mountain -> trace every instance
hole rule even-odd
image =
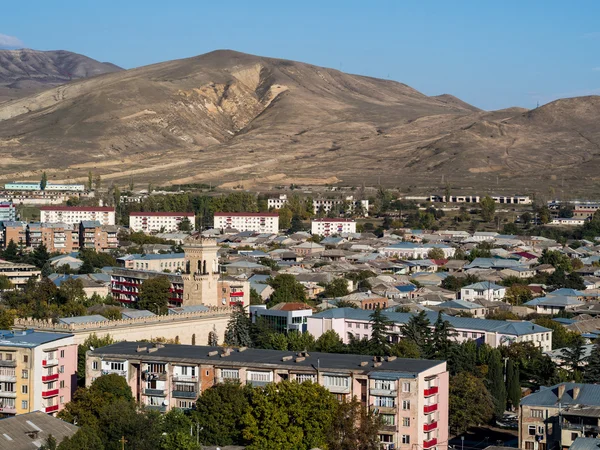
[[[451,96],[429,97],[402,83],[349,74],[303,63],[222,50],[195,57],[78,80],[22,99],[0,104],[0,163],[0,181],[12,179],[37,179],[45,168],[51,181],[87,179],[88,170],[101,174],[106,183],[173,184],[204,182],[235,188],[261,189],[283,184],[377,184],[424,192],[439,190],[445,183],[471,191],[526,193],[548,189],[560,180],[561,187],[585,191],[594,187],[599,160],[598,96],[557,101],[531,111],[515,108],[497,111],[482,111]]]
[[[27,49],[19,50],[0,50],[0,102],[26,96],[49,88],[58,85],[64,84],[75,79],[86,78],[108,73],[124,70],[114,64],[99,62],[86,56],[66,51],[39,51]]]

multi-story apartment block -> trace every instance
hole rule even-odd
[[[186,270],[185,253],[169,253],[166,254],[130,255],[117,259],[118,262],[122,262],[125,268],[130,269],[155,271],[160,272],[168,271],[169,272],[182,272]]]
[[[30,278],[38,279],[42,273],[36,266],[28,264],[12,262],[0,260],[0,276],[6,276],[15,288],[22,288],[26,285]]]
[[[368,216],[369,206],[369,200],[355,200],[353,196],[348,196],[344,198],[318,199],[313,199],[313,210],[314,214],[318,214],[320,212],[327,213],[337,206],[337,208],[347,204],[347,209],[354,211],[360,210],[364,216]],[[286,194],[282,194],[277,198],[269,198],[267,201],[268,208],[277,210],[283,207],[287,203],[288,199]]]
[[[1,330],[0,338],[0,413],[10,415],[26,413],[39,410],[53,415],[62,409],[71,399],[72,394],[76,388],[77,350],[72,334],[32,331],[34,330],[11,331]]]
[[[86,380],[88,384],[103,374],[115,373],[126,378],[136,399],[146,407],[165,412],[175,407],[185,409],[193,408],[197,396],[214,385],[228,380],[260,386],[285,380],[301,382],[310,381],[324,386],[340,400],[356,397],[368,408],[378,412],[385,423],[379,433],[382,448],[411,450],[417,448],[426,450],[447,449],[448,431],[448,374],[445,362],[342,354],[313,353],[255,349],[230,350],[219,347],[151,344],[132,342],[121,342],[88,352],[86,360]]]
[[[527,321],[505,321],[458,317],[442,314],[443,319],[449,322],[455,333],[452,339],[460,343],[469,340],[473,340],[480,344],[487,344],[494,348],[509,345],[514,342],[531,342],[542,351],[552,350],[552,330]],[[371,338],[371,328],[370,315],[372,311],[352,308],[338,308],[327,310],[313,315],[307,318],[307,329],[316,339],[328,330],[333,330],[340,336],[344,343],[349,343],[351,335],[358,338]],[[397,342],[402,338],[401,327],[407,323],[414,313],[401,313],[384,311],[385,315],[393,324],[388,329],[389,338],[391,342]],[[438,316],[437,312],[428,312],[427,317],[432,327]]]
[[[453,257],[457,249],[445,244],[434,244],[430,243],[424,244],[420,244],[409,242],[399,242],[399,243],[380,248],[378,253],[381,253],[387,257],[392,257],[410,259],[408,258],[417,259],[426,259],[430,251],[435,248],[441,249],[444,253],[444,258],[449,258]]]
[[[277,198],[271,198],[267,199],[267,204],[269,209],[281,209],[287,202],[287,196],[286,194],[282,194]]]
[[[578,437],[598,438],[600,434],[600,385],[594,384],[568,383],[562,383],[551,387],[541,387],[540,390],[523,398],[519,408],[519,448],[526,450],[567,450]]]
[[[16,209],[12,202],[0,202],[0,222],[11,222],[16,220]]]
[[[77,225],[83,221],[99,221],[101,225],[115,225],[115,209],[111,207],[83,207],[79,206],[75,207],[61,206],[44,206],[40,208],[40,222],[62,222],[73,225]]]
[[[241,232],[246,231],[253,231],[259,233],[268,233],[277,234],[279,230],[279,215],[276,213],[236,213],[216,212],[214,215],[214,228],[221,229],[234,229]]]
[[[148,233],[169,232],[177,232],[182,221],[188,220],[192,231],[195,227],[195,214],[186,212],[131,212],[129,219],[129,226],[131,231]]]
[[[118,248],[118,228],[113,225],[103,225],[98,221],[82,221],[79,225],[79,245],[81,249],[93,249],[97,251],[105,251]]]
[[[445,195],[431,195],[426,199],[430,202],[459,203],[479,203],[483,197],[478,195],[452,195],[447,198]],[[495,203],[502,204],[512,204],[531,205],[533,202],[529,196],[516,195],[512,196],[491,196]]]
[[[2,244],[4,248],[12,241],[19,246],[26,246],[26,225],[24,222],[12,221],[13,222],[7,221],[0,224],[2,231]]]
[[[311,233],[315,235],[329,236],[334,235],[338,235],[342,233],[356,233],[356,222],[351,219],[334,219],[324,218],[322,219],[314,219],[311,223]]]
[[[111,291],[114,300],[126,306],[133,305],[139,301],[139,295],[141,286],[145,280],[162,276],[166,276],[171,283],[169,302],[169,306],[175,307],[183,305],[183,281],[180,275],[169,274],[162,272],[117,268],[111,274]],[[164,313],[164,311],[159,312]]]
[[[44,191],[55,192],[85,192],[85,186],[81,184],[58,184],[48,183],[45,187]],[[12,183],[6,183],[3,188],[8,191],[42,191],[40,183],[14,182]]]
[[[70,253],[79,249],[79,228],[75,226],[64,223],[28,223],[26,231],[26,238],[27,246],[34,249],[43,244],[50,253]]]

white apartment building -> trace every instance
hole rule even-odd
[[[356,222],[351,219],[332,219],[324,218],[322,219],[316,219],[311,222],[311,234],[316,235],[329,236],[344,233],[356,233]]]
[[[353,196],[348,196],[344,199],[339,198],[333,199],[313,199],[313,210],[316,215],[320,211],[325,213],[329,212],[334,206],[338,206],[347,203],[353,211],[360,207],[365,216],[368,216],[369,206],[369,200],[357,200],[355,201]],[[281,208],[286,204],[288,199],[286,194],[282,194],[277,198],[270,198],[267,200],[268,208],[277,210]]]
[[[268,233],[277,234],[279,230],[279,215],[276,213],[248,213],[246,212],[240,213],[215,212],[214,217],[214,228],[221,229],[234,229],[241,232],[246,231],[253,231],[259,233]]]
[[[53,223],[61,222],[71,225],[77,225],[83,221],[98,221],[102,225],[115,225],[115,209],[111,207],[88,207],[48,206],[44,206],[40,208],[40,222]]]
[[[153,232],[175,232],[179,230],[179,226],[184,219],[189,220],[191,228],[191,230],[194,230],[195,224],[195,217],[194,213],[186,212],[131,212],[129,220],[129,226],[131,231],[148,233]]]
[[[85,192],[85,186],[81,184],[58,184],[48,183],[45,187],[44,191],[59,192]],[[15,182],[11,183],[6,183],[3,188],[8,191],[42,191],[40,182],[35,183],[21,182]]]
[[[283,207],[287,202],[287,196],[286,194],[282,194],[277,198],[270,198],[267,200],[268,208],[271,209],[279,209]]]

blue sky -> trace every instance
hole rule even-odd
[[[330,1],[274,2],[175,0],[169,2],[149,0],[58,1],[34,0],[30,2],[5,2],[0,11],[0,45],[44,50],[65,49],[129,68],[177,58],[187,57],[225,48],[261,55],[297,60],[359,74],[401,81],[429,95],[449,93],[482,108],[497,109],[512,106],[535,107],[561,97],[600,94],[600,1],[508,0],[502,2],[476,1]]]

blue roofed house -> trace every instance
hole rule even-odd
[[[580,438],[597,438],[600,431],[600,385],[567,382],[548,387],[541,387],[539,391],[532,393],[521,400],[519,411],[519,448],[532,450],[536,449],[569,449],[574,442]]]
[[[465,312],[470,314],[476,318],[484,318],[488,312],[488,308],[479,304],[463,300],[457,299],[459,300],[450,300],[436,305],[434,309],[439,311],[443,311],[451,315],[455,315],[456,313]]]
[[[482,300],[491,301],[501,301],[504,299],[506,292],[506,287],[498,285],[490,281],[481,281],[461,288],[460,295],[460,299],[468,301]]]
[[[548,314],[552,315],[571,310],[572,310],[584,304],[576,298],[576,297],[557,295],[549,295],[545,297],[539,297],[524,303],[524,306],[535,308],[535,309],[538,314]]]

